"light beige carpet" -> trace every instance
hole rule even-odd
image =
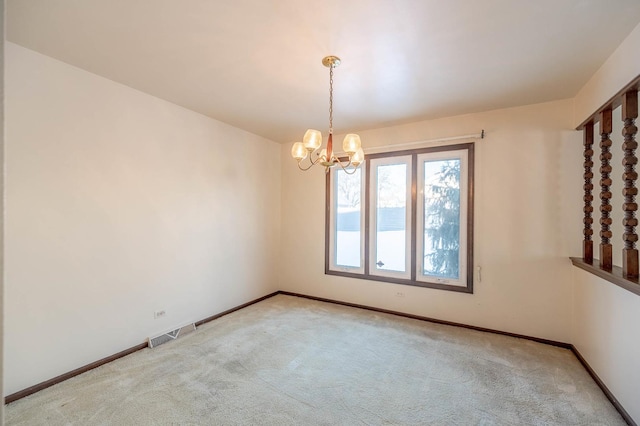
[[[288,296],[279,295],[211,322],[183,338],[152,349],[143,350],[8,405],[5,412],[7,424],[41,425],[143,425],[152,424],[249,425],[622,425],[623,420],[570,351],[525,340],[430,323]]]

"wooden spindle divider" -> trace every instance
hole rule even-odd
[[[592,121],[584,126],[584,176],[584,195],[583,199],[584,203],[584,209],[583,207],[584,217],[583,221],[584,225],[583,234],[584,234],[583,245],[583,260],[588,263],[593,263],[593,243],[592,239],[593,231],[592,227],[593,221],[592,214],[594,210],[592,204],[594,197],[592,193],[594,186],[592,182],[594,175],[592,169],[594,164],[592,158],[594,153],[592,148],[594,140],[594,125]]]
[[[637,182],[639,172],[636,171],[638,160],[636,152],[638,147],[637,136],[638,130],[636,122],[639,116],[638,93],[640,89],[640,75],[638,75],[596,110],[576,128],[583,131],[583,177],[584,181],[583,210],[583,257],[570,257],[573,265],[640,296],[640,251],[636,248],[639,238],[637,231],[640,221],[637,217],[638,205],[636,201],[639,192]],[[615,209],[621,208],[623,214],[621,240],[622,265],[613,265],[612,240],[612,197],[611,134],[613,130],[613,113],[619,106],[621,110],[621,122],[617,123],[616,129],[621,123],[623,141],[616,140],[616,144],[620,143],[623,153],[620,163],[624,169],[620,172],[616,167],[616,177],[623,178],[614,185],[621,184],[621,194],[624,200],[619,207],[617,201]],[[594,188],[594,158],[595,128],[598,124],[601,138],[599,159],[600,211],[600,238],[599,251],[600,259],[595,259],[593,236],[594,211],[595,207],[592,203],[595,197]]]
[[[611,271],[612,267],[612,245],[610,241],[613,233],[610,229],[612,222],[610,215],[612,210],[612,206],[610,202],[612,195],[611,189],[612,181],[610,177],[612,170],[611,162],[612,156],[610,149],[612,145],[610,137],[612,130],[612,108],[606,108],[600,114],[600,131],[601,139],[600,146],[601,150],[600,157],[601,164],[600,168],[601,178],[599,183],[601,187],[600,196],[601,203],[600,206],[600,223],[601,227],[600,234],[601,239],[600,248],[600,268]]]
[[[635,228],[638,224],[638,220],[635,216],[638,206],[635,200],[638,190],[635,184],[637,179],[638,175],[635,169],[638,160],[635,154],[638,144],[635,138],[637,131],[635,120],[638,116],[638,94],[637,90],[630,90],[622,95],[622,119],[624,122],[624,127],[622,133],[624,140],[622,147],[624,152],[624,157],[622,163],[624,170],[622,177],[624,182],[623,194],[624,198],[624,202],[623,206],[624,216],[623,222],[624,230],[623,239],[624,243],[623,256],[623,274],[627,277],[638,277],[638,251],[635,246],[638,238]]]

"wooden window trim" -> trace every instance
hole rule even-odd
[[[474,195],[475,157],[474,153],[475,143],[466,143],[371,154],[367,155],[365,162],[365,191],[364,195],[365,221],[363,229],[364,235],[364,273],[355,273],[330,270],[330,249],[331,181],[330,173],[326,174],[325,191],[325,274],[344,277],[437,289],[472,294],[474,277],[473,249],[474,245]],[[467,238],[466,257],[467,267],[466,286],[460,286],[420,281],[413,279],[404,279],[372,275],[369,270],[370,224],[370,160],[389,157],[412,156],[412,165],[411,200],[410,204],[413,211],[411,225],[411,278],[415,277],[416,257],[417,250],[415,233],[416,229],[417,187],[417,156],[421,154],[457,150],[467,150]]]

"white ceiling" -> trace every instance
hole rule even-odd
[[[283,144],[301,138],[306,128],[328,129],[328,70],[321,65],[321,58],[331,53],[342,57],[342,64],[335,72],[335,132],[356,131],[412,121],[572,97],[640,21],[640,0],[173,0],[7,0],[7,36],[8,40]]]

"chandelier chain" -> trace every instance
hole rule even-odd
[[[333,71],[334,67],[332,65],[330,68],[330,86],[329,107],[329,133],[332,134],[333,132]]]

